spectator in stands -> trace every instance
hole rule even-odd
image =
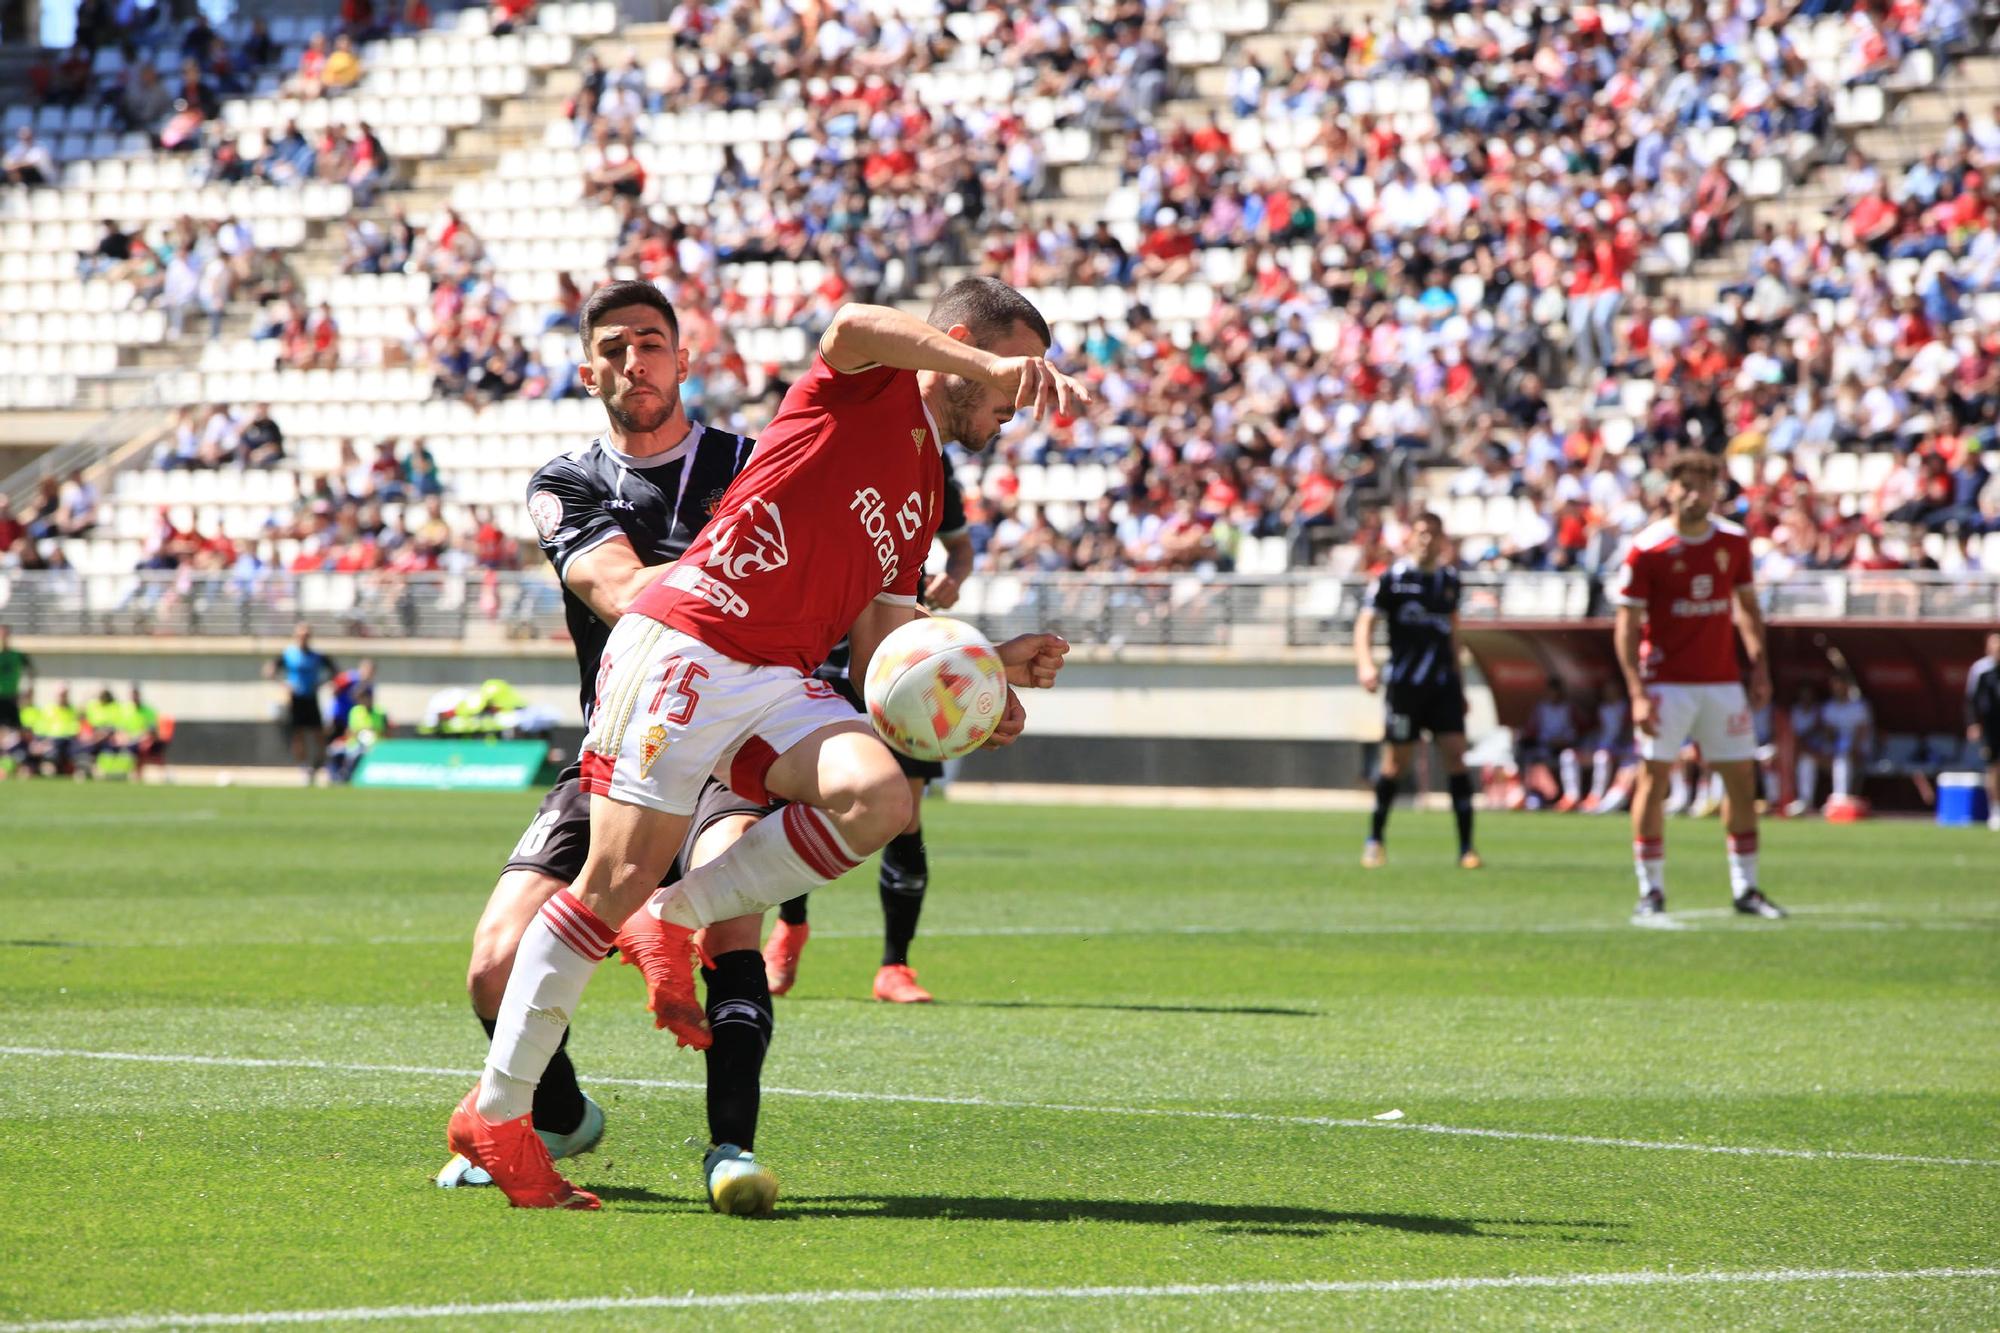
[[[295,74],[284,84],[283,91],[287,96],[305,99],[314,99],[323,96],[325,91],[325,70],[328,59],[327,41],[324,32],[313,32],[301,52]]]
[[[280,133],[269,140],[265,153],[258,161],[254,169],[255,175],[273,184],[299,184],[313,179],[316,173],[316,155],[311,141],[306,138],[295,120],[288,120]]]
[[[48,148],[37,140],[31,126],[23,125],[16,131],[15,140],[0,159],[0,178],[9,184],[33,187],[54,184],[58,173],[54,159]]]
[[[491,30],[495,35],[507,35],[524,25],[532,18],[536,5],[536,0],[494,0]]]
[[[271,35],[267,19],[261,15],[253,17],[249,31],[237,52],[237,63],[244,70],[253,75],[274,64],[282,53],[282,48]]]
[[[237,433],[234,460],[239,466],[264,469],[274,467],[284,459],[283,433],[271,415],[269,403],[259,403]]]
[[[591,143],[582,151],[585,195],[601,204],[610,204],[622,196],[637,199],[644,190],[646,173],[637,156],[631,130],[628,126],[621,137],[608,120],[601,119],[593,126]]]
[[[97,525],[99,495],[96,485],[90,481],[82,468],[72,471],[60,486],[53,526],[54,535],[66,537],[80,537],[88,535]]]
[[[345,32],[336,37],[322,65],[319,77],[320,95],[325,96],[345,93],[352,90],[361,80],[364,70],[352,38]]]
[[[101,222],[102,233],[93,249],[79,256],[78,277],[85,278],[108,275],[120,266],[129,262],[133,255],[134,236],[122,230],[115,221],[107,219]]]
[[[15,513],[10,495],[0,492],[0,568],[6,568],[18,562],[20,548],[28,541],[26,526]]]
[[[164,120],[173,109],[174,95],[161,80],[156,68],[148,62],[138,62],[128,68],[126,78],[114,106],[115,121],[124,132],[150,132]]]

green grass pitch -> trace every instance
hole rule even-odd
[[[1628,831],[1621,819],[1485,815],[1483,873],[1455,869],[1445,817],[1399,813],[1385,871],[1359,871],[1360,815],[934,805],[928,813],[933,886],[914,960],[941,1003],[917,1010],[868,1002],[880,921],[870,869],[820,894],[798,991],[780,1001],[759,1148],[784,1181],[778,1217],[756,1222],[712,1216],[699,1197],[702,1063],[650,1027],[636,974],[607,966],[582,1004],[572,1050],[611,1119],[604,1147],[572,1173],[607,1199],[601,1215],[511,1212],[494,1191],[437,1191],[445,1119],[482,1057],[461,985],[470,928],[536,797],[0,784],[0,1329],[183,1327],[187,1316],[317,1311],[302,1322],[416,1328],[1322,1328],[1547,1327],[1996,1328],[2000,1310],[2000,837],[1915,823],[1773,824],[1765,832],[1765,887],[1799,914],[1779,925],[1729,917],[1718,828],[1676,820],[1668,838],[1673,932],[1631,929]]]

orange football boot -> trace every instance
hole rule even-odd
[[[877,973],[873,988],[874,999],[896,1003],[929,1003],[934,997],[917,983],[916,974],[908,965],[884,965]]]
[[[613,939],[622,959],[640,969],[648,990],[647,1008],[655,1015],[655,1027],[672,1031],[679,1045],[705,1051],[713,1043],[704,1008],[695,991],[695,932],[683,926],[659,920],[643,908],[631,914]]]
[[[451,1115],[447,1136],[449,1148],[489,1174],[514,1207],[598,1210],[602,1205],[598,1196],[576,1188],[556,1171],[546,1146],[534,1130],[531,1115],[500,1123],[487,1122],[475,1110],[479,1087],[477,1083]]]
[[[774,996],[785,995],[795,984],[801,952],[810,937],[810,922],[803,922],[796,925],[780,920],[775,926],[762,951],[770,994]]]

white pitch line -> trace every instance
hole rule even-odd
[[[1997,1159],[1664,1141],[1447,1125],[1432,1123],[1221,1110],[1052,1103],[973,1096],[792,1088],[766,1085],[764,1094],[830,1101],[931,1105],[1055,1113],[1220,1121],[1308,1127],[1400,1131],[1443,1136],[1700,1154],[1828,1161],[1853,1161],[1955,1167],[2000,1167]],[[327,1072],[400,1074],[468,1079],[477,1078],[480,1071],[428,1066],[346,1063],[294,1058],[262,1058],[118,1052],[0,1045],[0,1056],[88,1059],[148,1064],[254,1068],[287,1068]],[[592,1076],[591,1084],[661,1090],[699,1090],[707,1085],[697,1081]]]
[[[140,1333],[144,1330],[435,1319],[469,1319],[508,1315],[562,1315],[642,1310],[726,1309],[842,1305],[1196,1298],[1232,1296],[1452,1293],[1489,1291],[1989,1279],[2000,1277],[2000,1267],[1899,1269],[1796,1269],[1680,1272],[1649,1270],[1600,1273],[1404,1279],[1062,1287],[907,1288],[874,1290],[835,1290],[636,1297],[612,1297],[230,1313],[152,1314],[0,1324],[0,1333]]]

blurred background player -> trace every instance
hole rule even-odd
[[[1664,796],[1672,765],[1690,739],[1724,782],[1729,874],[1736,911],[1770,919],[1786,915],[1759,890],[1752,708],[1768,702],[1771,693],[1764,622],[1754,592],[1751,543],[1742,528],[1713,517],[1721,466],[1713,455],[1681,453],[1667,465],[1669,518],[1642,531],[1628,551],[1612,585],[1617,657],[1626,681],[1641,758],[1645,761],[1633,807],[1634,851],[1639,893],[1634,922],[1658,925],[1665,915]],[[1738,633],[1751,661],[1751,685],[1746,693],[1735,654]]]
[[[1981,744],[1985,768],[1985,783],[1988,796],[1988,829],[2000,833],[2000,632],[1989,633],[1985,641],[1985,656],[1974,663],[1968,673],[1965,697],[1969,739]]]
[[[286,728],[294,761],[302,768],[307,785],[312,786],[325,758],[326,732],[318,691],[337,673],[334,662],[311,646],[311,626],[300,622],[295,629],[292,643],[264,667],[264,677],[275,680],[282,676],[287,689]]]
[[[621,281],[594,291],[581,310],[579,332],[588,359],[582,379],[605,404],[610,433],[543,466],[530,481],[528,508],[541,546],[562,583],[566,624],[576,652],[583,716],[591,718],[604,645],[634,596],[684,552],[754,448],[753,441],[689,420],[679,394],[689,368],[673,306],[651,284]],[[706,1053],[711,1147],[702,1172],[712,1206],[727,1212],[766,1212],[776,1197],[777,1177],[753,1157],[762,1063],[774,1028],[759,943],[762,914],[715,924],[704,939],[707,1012],[693,1003],[691,940],[640,911],[617,934],[621,956],[644,973],[657,1025]],[[574,763],[558,779],[514,849],[477,925],[467,984],[476,1015],[490,1038],[522,934],[547,903],[575,880],[589,851],[589,804]],[[604,1111],[581,1090],[564,1034],[532,1099],[533,1126],[555,1159],[592,1151],[604,1132]],[[767,810],[711,782],[705,789],[671,876],[715,857]],[[456,1153],[436,1179],[441,1187],[491,1184],[488,1174]]]
[[[1445,561],[1446,536],[1441,518],[1427,511],[1413,520],[1409,556],[1395,562],[1370,586],[1355,624],[1358,682],[1371,694],[1384,683],[1374,660],[1372,638],[1377,618],[1386,618],[1389,628],[1389,668],[1385,698],[1385,744],[1378,771],[1371,828],[1361,856],[1364,868],[1386,864],[1385,829],[1403,772],[1407,770],[1419,735],[1431,735],[1443,756],[1458,834],[1460,866],[1474,870],[1482,864],[1473,844],[1472,782],[1465,763],[1465,699],[1458,638],[1460,583],[1457,568]]]
[[[1865,767],[1873,748],[1873,711],[1848,677],[1838,674],[1831,682],[1831,697],[1821,710],[1822,721],[1830,738],[1832,789],[1827,808],[1853,801],[1858,794],[1856,782],[1856,764]]]
[[[1592,755],[1592,787],[1582,806],[1587,813],[1608,814],[1624,808],[1629,802],[1637,776],[1628,702],[1620,692],[1600,686],[1595,703],[1596,729],[1591,737]]]
[[[1576,712],[1559,677],[1551,675],[1543,699],[1537,702],[1517,739],[1516,761],[1525,791],[1526,809],[1540,809],[1552,803],[1559,811],[1572,811],[1580,802],[1579,738]]]
[[[907,960],[928,887],[928,858],[922,827],[922,802],[927,784],[943,778],[943,764],[896,754],[895,758],[909,783],[912,805],[911,823],[883,849],[877,887],[884,918],[884,951],[873,985],[874,999],[897,1003],[931,1002],[932,994],[920,985]],[[922,605],[941,612],[956,604],[960,585],[972,569],[974,554],[959,486],[950,468],[945,471],[942,516],[936,541],[946,550],[946,567],[928,579],[920,598]],[[778,922],[763,950],[771,995],[787,994],[795,982],[800,956],[810,933],[805,895],[780,905]],[[830,682],[860,712],[865,711],[860,688],[849,677],[849,642],[844,637],[815,675]]]
[[[24,689],[32,689],[33,663],[28,654],[12,647],[10,627],[0,624],[0,733],[22,728],[22,700]]]
[[[1809,682],[1799,685],[1788,715],[1794,742],[1794,796],[1784,812],[1791,817],[1801,817],[1816,808],[1820,770],[1831,754],[1831,737],[1825,725],[1822,704],[1816,687]]]
[[[326,731],[329,743],[338,741],[348,730],[350,712],[362,698],[372,699],[377,667],[372,659],[362,659],[354,668],[337,673],[332,679]]]

